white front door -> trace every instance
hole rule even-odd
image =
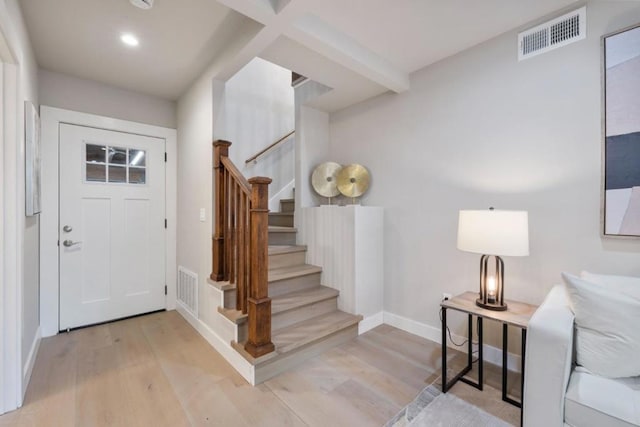
[[[60,330],[102,322],[165,308],[165,140],[156,138],[67,124],[60,124],[60,214],[59,231],[60,275]]]

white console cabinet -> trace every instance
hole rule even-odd
[[[339,309],[348,313],[364,315],[360,327],[361,333],[382,323],[384,270],[383,263],[383,208],[369,206],[349,205],[347,206],[326,206],[303,208],[301,221],[298,225],[300,229],[299,242],[308,246],[307,263],[323,267],[322,284],[340,291],[338,302]]]

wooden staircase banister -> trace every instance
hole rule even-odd
[[[271,182],[271,178],[255,177],[247,180],[228,157],[229,141],[219,140],[213,142],[214,195],[215,228],[212,243],[212,268],[211,279],[215,281],[228,281],[236,286],[236,309],[247,314],[248,334],[245,350],[255,358],[274,351],[275,347],[271,340],[271,300],[268,295],[268,186]]]
[[[221,157],[221,163],[231,176],[237,183],[245,194],[250,195],[252,190],[250,183],[242,174],[228,157],[224,156],[225,157]]]

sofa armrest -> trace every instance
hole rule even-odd
[[[572,368],[573,352],[574,315],[570,309],[564,285],[556,285],[552,289],[543,303],[533,315],[528,325],[527,338],[525,375],[523,407],[523,426],[528,427],[560,427],[564,425],[564,406],[565,394]]]

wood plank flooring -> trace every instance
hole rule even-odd
[[[424,387],[438,379],[440,363],[439,345],[386,325],[380,326],[350,342],[315,357],[305,364],[272,379],[257,387],[252,387],[176,312],[163,312],[61,334],[42,341],[24,406],[20,409],[0,417],[0,426],[309,426],[381,426],[415,397]],[[484,364],[488,385],[482,393],[460,382],[452,389],[452,393],[513,424],[519,423],[519,410],[501,401],[497,388],[500,384],[499,370]],[[464,358],[452,351],[452,364],[463,363]],[[519,390],[518,378],[510,378],[512,390]]]

